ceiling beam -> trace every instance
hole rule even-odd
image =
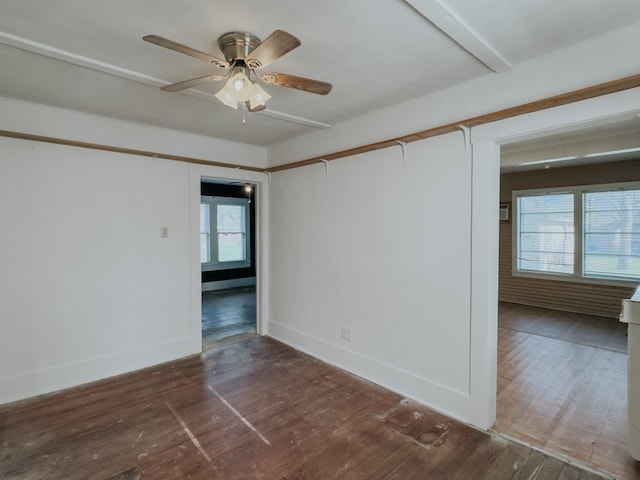
[[[460,17],[439,0],[404,0],[410,5],[419,13],[474,57],[493,71],[497,73],[503,72],[511,69],[510,63],[494,48]]]
[[[0,31],[0,43],[33,53],[65,62],[122,78],[131,80],[156,87],[160,87],[168,84],[169,82],[137,72],[91,58],[80,55],[48,45],[8,33]]]
[[[0,43],[58,60],[118,77],[138,82],[149,86],[160,87],[174,83],[92,58],[80,55],[22,37],[17,36],[0,30]],[[285,121],[320,129],[330,128],[332,125],[270,109],[254,113]],[[187,95],[216,103],[220,103],[214,94],[190,88],[178,92]]]

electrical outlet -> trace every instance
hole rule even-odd
[[[169,232],[169,227],[167,226],[161,226],[160,229],[160,237],[163,238],[168,238]]]
[[[346,327],[342,327],[341,334],[342,339],[343,339],[350,342],[352,337],[352,331],[350,328]]]

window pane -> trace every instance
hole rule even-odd
[[[550,194],[548,195],[524,196],[518,198],[518,236],[517,269],[527,271],[572,274],[574,270],[574,234],[573,211],[573,194]]]
[[[245,244],[245,235],[241,233],[218,233],[218,262],[224,262],[243,261],[246,259]]]
[[[242,261],[246,260],[245,231],[246,222],[245,217],[247,208],[243,205],[231,205],[219,204],[217,208],[218,253],[218,262],[225,262]]]
[[[201,263],[207,263],[211,261],[210,240],[210,206],[206,203],[202,203],[200,206],[200,243]]]
[[[640,278],[640,190],[618,190],[614,191],[585,192],[583,196],[584,208],[584,274],[588,276],[599,276],[633,278]]]

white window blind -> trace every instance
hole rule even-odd
[[[207,203],[201,203],[200,210],[200,241],[201,263],[207,263],[211,261],[210,233],[211,235],[210,226],[210,205]]]
[[[615,284],[619,282],[632,283],[640,282],[640,182],[626,182],[622,183],[581,186],[571,186],[543,189],[513,191],[513,200],[515,208],[513,238],[513,271],[515,275],[552,278],[579,282]]]
[[[218,203],[217,208],[218,257],[218,262],[225,262],[244,261],[247,259],[246,238],[246,212],[247,208],[245,205],[241,205]]]
[[[518,196],[517,211],[518,216],[517,221],[517,270],[523,271],[566,274],[572,274],[574,270],[574,246],[575,242],[574,217],[574,197],[572,193],[556,193],[542,195]]]
[[[200,212],[200,239],[201,263],[204,270],[217,270],[237,268],[246,268],[251,266],[250,235],[250,204],[247,198],[202,196]]]
[[[587,192],[583,193],[584,229],[584,276],[624,278],[640,278],[640,189]]]

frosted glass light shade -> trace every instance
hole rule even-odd
[[[239,101],[246,101],[251,97],[252,93],[252,89],[253,85],[247,76],[243,72],[238,72],[231,77],[227,83],[227,85],[232,85],[232,92],[233,97]]]
[[[249,109],[253,109],[264,104],[271,97],[261,86],[256,83],[252,83],[243,71],[238,71],[230,77],[222,89],[215,95],[221,102],[230,107],[236,109],[238,108],[238,102],[248,102]]]
[[[234,98],[232,90],[228,83],[214,96],[217,98],[223,103],[228,106],[234,109],[238,108],[237,106],[238,100]]]
[[[258,106],[264,105],[271,97],[261,86],[256,83],[254,83],[252,87],[251,95],[248,100],[249,102],[249,108],[252,109]]]
[[[215,96],[226,105],[231,107],[237,110],[237,103],[247,101],[252,96],[254,85],[244,73],[238,72],[231,77],[226,83],[225,85]]]

